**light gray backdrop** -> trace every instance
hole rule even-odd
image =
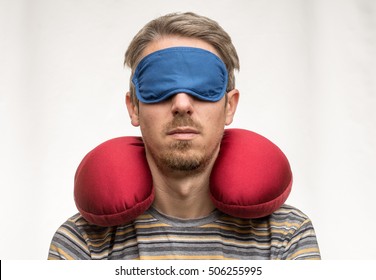
[[[277,144],[289,158],[294,174],[293,192],[287,201],[309,215],[313,221],[324,259],[376,259],[375,231],[376,159],[376,67],[376,0],[210,0],[205,1],[139,0],[135,1],[119,0],[0,0],[0,216],[0,259],[46,259],[51,238],[58,226],[77,211],[73,199],[73,178],[76,168],[84,155],[99,143],[114,137],[126,135],[139,135],[139,131],[131,126],[124,102],[124,95],[128,88],[129,70],[123,68],[123,54],[133,36],[148,21],[163,14],[176,11],[193,11],[217,20],[231,35],[238,50],[242,67],[237,77],[237,87],[241,93],[240,105],[232,127],[246,128],[262,134]]]

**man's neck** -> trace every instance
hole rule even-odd
[[[153,206],[159,211],[167,215],[179,218],[188,219],[204,217],[211,213],[215,208],[209,196],[209,177],[197,176],[199,177],[187,177],[182,180],[174,180],[170,178],[165,181],[165,177],[161,180],[154,180],[155,198]]]
[[[189,172],[173,172],[166,174],[165,172],[161,172],[155,165],[149,163],[153,178],[153,184],[155,192],[155,198],[153,206],[160,212],[169,216],[185,219],[191,219],[204,217],[210,214],[215,208],[215,207],[210,198],[209,189],[209,180],[214,160],[204,170],[197,174]]]

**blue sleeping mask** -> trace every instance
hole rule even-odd
[[[226,66],[220,58],[214,54],[204,49],[188,47],[173,47],[154,52],[144,57],[137,66],[132,79],[138,99],[144,103],[156,103],[167,99],[173,95],[179,93],[187,93],[201,100],[215,102],[220,100],[226,92],[228,77]]]

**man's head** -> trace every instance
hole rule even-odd
[[[149,165],[155,164],[158,170],[169,172],[200,172],[211,163],[213,163],[219,151],[219,147],[225,126],[231,123],[236,109],[239,93],[234,87],[234,70],[239,68],[238,58],[234,47],[228,34],[215,22],[207,18],[190,13],[165,15],[148,23],[133,39],[125,55],[125,62],[132,70],[130,91],[127,95],[126,103],[133,125],[140,126],[146,149]],[[158,92],[154,95],[145,94],[144,89],[157,89],[179,84],[183,83],[181,92],[178,88],[173,92],[169,91],[171,95],[165,95]],[[186,84],[182,81],[188,81],[189,85],[200,87],[192,92],[186,89]],[[223,88],[224,97],[218,90],[211,91],[210,86]],[[213,96],[206,96],[205,89],[209,87],[208,91],[214,92]],[[210,75],[198,74],[201,70],[201,55],[203,72]],[[186,66],[182,67],[181,61],[186,61]],[[136,87],[141,100],[137,99]]]
[[[234,70],[239,70],[239,61],[237,53],[229,35],[223,29],[218,23],[208,18],[192,13],[173,13],[162,16],[151,21],[140,30],[133,39],[128,48],[125,54],[124,64],[128,66],[132,71],[131,80],[138,64],[145,55],[144,50],[151,42],[156,41],[164,37],[173,36],[199,39],[208,43],[214,48],[226,66],[228,74],[228,79],[227,92],[235,88],[235,81]],[[130,92],[132,100],[136,105],[137,99],[132,81],[130,83]]]

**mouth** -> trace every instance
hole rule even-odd
[[[198,130],[191,127],[179,127],[169,130],[167,133],[167,135],[177,140],[191,140],[198,136],[200,134]]]

